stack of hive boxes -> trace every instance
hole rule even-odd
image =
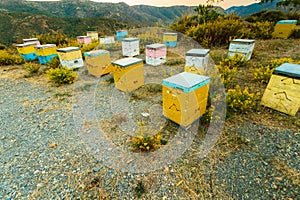
[[[89,38],[90,36],[92,40],[94,40],[98,41],[99,37],[98,39],[98,32],[94,31],[87,31],[87,35]]]
[[[105,44],[106,45],[115,43],[114,37],[112,36],[102,36],[101,38],[100,36],[99,42],[100,40],[100,44]]]
[[[63,48],[57,49],[57,50],[61,65],[68,68],[78,68],[84,66],[84,65],[80,48],[78,47],[65,47],[67,48]]]
[[[236,54],[242,55],[243,56],[245,60],[250,60],[254,48],[255,42],[255,40],[241,39],[235,39],[230,42],[229,51],[229,56],[231,57],[235,55]]]
[[[206,69],[207,69],[209,57],[209,54],[210,50],[208,49],[192,49],[188,51],[187,51],[185,55],[186,62],[184,70],[185,72],[189,72],[202,75],[205,74]]]
[[[163,101],[163,114],[166,118],[171,120],[185,128],[188,128],[191,124],[205,113],[207,104],[208,95],[210,78],[206,76],[199,75],[187,72],[183,72],[181,73],[170,77],[163,80],[163,89],[162,93]]]
[[[80,44],[90,44],[92,42],[92,38],[89,36],[77,36],[77,42]]]
[[[27,61],[35,60],[37,57],[34,46],[36,45],[36,42],[30,42],[22,44],[17,44],[16,46],[19,53],[23,58]]]
[[[114,62],[112,62],[113,68],[114,77],[114,81],[116,88],[124,92],[130,92],[138,88],[143,85],[144,85],[144,69],[143,60],[138,58],[134,58],[133,57],[129,58],[126,58],[120,59]]]
[[[164,33],[163,37],[163,41],[166,46],[169,47],[176,47],[177,43],[177,33],[176,33],[166,32],[168,33]]]
[[[138,55],[139,55],[139,39],[137,38],[124,38],[122,41],[122,50],[123,56],[127,56],[132,57]]]
[[[107,74],[111,72],[111,68],[110,63],[111,65],[110,55],[109,51],[105,50],[93,50],[95,51],[85,52],[84,54],[87,67],[89,74],[96,76],[96,77]]]
[[[118,30],[117,32],[116,30],[117,41],[119,42],[123,40],[123,38],[124,38],[128,35],[128,31],[126,30]]]
[[[300,64],[295,64],[285,63],[275,69],[266,89],[261,101],[261,104],[276,110],[290,115],[295,116],[298,111],[300,107]]]
[[[36,54],[41,65],[42,64],[46,64],[52,60],[52,58],[57,57],[56,45],[54,44],[46,44],[44,45],[37,45],[34,47],[36,52]]]
[[[275,38],[288,38],[292,33],[294,29],[296,29],[298,20],[282,20],[277,22],[274,28],[274,31],[272,35]]]
[[[167,50],[166,45],[162,44],[152,44],[150,45],[146,45],[146,63],[150,65],[156,66],[162,64],[166,62],[166,56]]]
[[[40,45],[40,43],[38,39],[39,38],[26,38],[28,39],[23,39],[23,42],[24,44],[29,43],[35,43],[36,45]]]

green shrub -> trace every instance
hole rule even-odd
[[[226,88],[231,87],[236,79],[237,74],[238,72],[237,73],[237,68],[235,67],[230,67],[226,65],[222,66],[223,65],[219,65],[217,66],[221,75],[222,80],[224,85]]]
[[[300,28],[299,27],[295,29],[291,35],[290,38],[299,39],[300,39]]]
[[[259,39],[270,39],[272,38],[272,34],[274,30],[274,24],[273,22],[265,21],[263,22],[258,22],[251,24],[251,31],[253,32],[254,36],[254,38]]]
[[[290,58],[278,58],[280,59],[275,59],[271,60],[270,67],[272,68],[276,68],[285,63],[289,63],[300,64],[300,61],[295,61],[294,59]]]
[[[179,65],[184,63],[185,61],[181,59],[169,59],[171,60],[167,60],[167,63],[166,61],[165,65],[170,66]]]
[[[247,61],[242,55],[238,54],[234,54],[234,56],[228,57],[230,56],[225,57],[220,61],[220,65],[223,66],[228,66],[230,69],[237,68],[245,67],[247,65]]]
[[[24,64],[25,62],[24,58],[23,58],[19,55],[15,54],[12,52],[5,50],[0,50],[0,66],[13,65],[17,65]]]
[[[40,67],[40,65],[35,63],[30,62],[26,62],[28,63],[25,63],[24,67],[25,69],[30,75],[35,74],[37,73]]]
[[[253,79],[256,81],[267,84],[269,81],[271,77],[274,70],[275,69],[271,68],[268,64],[268,66],[261,66],[257,68],[256,67],[253,71]]]
[[[227,101],[228,109],[229,111],[238,112],[245,112],[248,110],[256,107],[256,102],[260,97],[259,98],[259,93],[251,93],[249,92],[247,86],[243,91],[238,84],[237,86],[233,89],[229,89],[227,93]]]
[[[38,38],[41,44],[56,44],[58,46],[65,45],[69,43],[68,40],[67,36],[63,34],[60,33],[56,34],[50,33],[52,34],[48,33],[47,34],[37,35],[34,37]]]
[[[77,74],[71,69],[65,68],[67,67],[61,67],[63,68],[50,69],[47,71],[47,75],[50,81],[54,82],[57,85],[70,84],[74,83],[77,78]]]
[[[45,65],[50,69],[61,68],[62,67],[60,61],[58,57],[55,57],[51,59],[52,60]]]
[[[263,10],[265,11],[258,12],[251,15],[245,18],[246,21],[254,23],[257,22],[263,22],[267,21],[275,23],[280,20],[282,20],[287,19],[287,18],[286,14],[281,11],[277,10]]]

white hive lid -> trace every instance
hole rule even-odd
[[[209,55],[210,49],[192,49],[186,52],[186,56],[206,56],[208,53]]]
[[[166,47],[166,45],[157,43],[149,45],[146,45],[146,48],[149,48],[154,49]]]
[[[234,39],[230,42],[236,43],[234,42],[239,43],[255,43],[255,40],[249,39]]]
[[[142,62],[144,60],[137,58],[122,58],[124,59],[120,59],[116,61],[112,62],[112,63],[121,67],[125,67],[135,64]]]
[[[78,47],[66,47],[64,48],[60,48],[56,50],[59,52],[67,52],[80,50],[80,48]]]

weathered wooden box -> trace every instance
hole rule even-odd
[[[19,53],[23,58],[27,61],[35,60],[37,57],[34,46],[37,44],[34,42],[27,42],[29,43],[17,44],[16,46]]]
[[[274,28],[274,32],[272,34],[273,38],[288,38],[296,28],[297,26],[297,20],[281,20],[277,22]]]
[[[168,47],[176,47],[177,43],[178,35],[177,33],[167,32],[166,33],[165,32],[163,36],[163,40],[164,44]]]
[[[88,73],[97,77],[107,74],[111,72],[111,64],[110,55],[109,51],[105,50],[96,50],[87,52],[84,53],[86,65],[88,70]]]
[[[253,52],[255,44],[255,40],[243,39],[235,39],[230,42],[229,51],[229,56],[232,57],[236,54],[242,55],[245,58],[243,59],[250,60],[251,58],[251,56]]]
[[[139,43],[139,39],[137,38],[124,38],[122,41],[122,52],[123,56],[127,56],[132,57],[140,54]]]
[[[159,44],[155,43],[157,44],[146,45],[146,63],[150,65],[156,66],[162,64],[166,62],[166,56],[167,50],[166,45],[162,44]]]
[[[206,70],[208,66],[209,56],[210,49],[192,49],[188,51],[187,51],[185,55],[185,67],[184,71],[187,72],[189,72],[201,75],[205,74],[205,70]]]
[[[116,30],[117,41],[120,42],[124,39],[122,38],[124,38],[128,35],[128,31],[126,30],[118,30],[117,32]]]
[[[92,38],[89,36],[77,36],[77,42],[80,44],[90,44],[92,42]]]
[[[56,49],[57,49],[55,44],[47,44],[43,45],[37,45],[34,47],[36,52],[36,54],[41,65],[42,64],[46,64],[50,62],[53,58],[58,56]]]
[[[58,56],[60,60],[61,65],[66,67],[69,68],[76,68],[83,67],[84,65],[80,48],[78,47],[65,47],[67,48],[63,48],[57,49],[58,55]]]
[[[98,36],[98,32],[96,31],[87,31],[87,36],[91,37],[92,40],[94,40],[98,41],[99,37]]]

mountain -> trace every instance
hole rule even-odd
[[[5,10],[11,12],[25,12],[33,14],[43,14],[48,16],[65,17],[77,17],[82,18],[95,17],[99,17],[114,18],[120,20],[124,22],[129,23],[144,25],[150,25],[158,22],[171,23],[173,22],[175,18],[179,18],[188,13],[193,12],[194,7],[182,6],[165,7],[143,6],[130,6],[124,3],[105,3],[95,2],[87,0],[72,0],[50,1],[43,2],[39,1],[11,0],[0,0],[0,9]]]
[[[265,10],[277,10],[276,3],[280,1],[281,0],[275,0],[272,2],[266,3],[264,4],[256,3],[246,6],[235,6],[231,7],[224,11],[227,13],[225,14],[234,13],[239,16],[244,17],[251,15],[251,14],[259,12]]]

